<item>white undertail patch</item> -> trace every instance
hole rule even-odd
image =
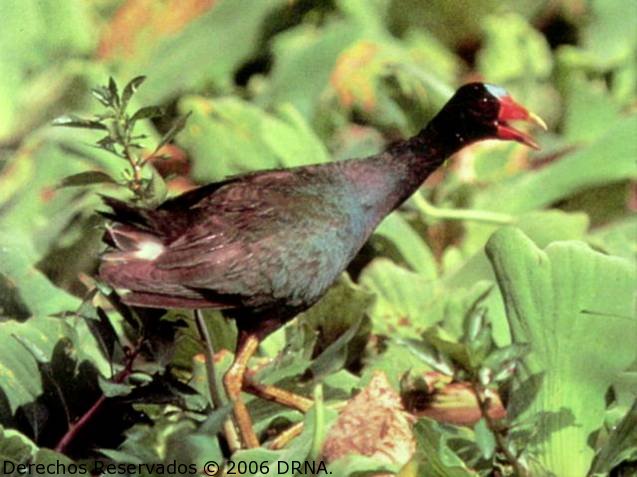
[[[142,241],[137,244],[137,250],[130,255],[134,258],[142,260],[148,260],[150,261],[155,259],[162,254],[165,248],[160,242],[147,240],[146,241]]]

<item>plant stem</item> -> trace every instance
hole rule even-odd
[[[312,446],[310,456],[314,459],[318,459],[325,439],[326,430],[325,427],[325,404],[323,400],[323,389],[321,384],[318,384],[314,390],[314,401],[315,425]]]
[[[494,436],[498,447],[508,462],[513,468],[517,477],[528,477],[528,474],[526,470],[518,460],[516,456],[512,453],[507,444],[505,436],[502,434],[501,429],[497,422],[489,415],[489,399],[486,395],[484,387],[478,381],[473,381],[472,385],[481,414],[484,419],[487,426]]]
[[[74,423],[70,425],[67,431],[57,444],[55,448],[55,452],[64,453],[76,437],[89,422],[97,415],[107,398],[103,393],[102,393],[92,406]],[[128,355],[125,367],[114,377],[113,381],[118,384],[123,382],[129,377],[132,372],[134,362],[141,351],[144,340],[140,340],[135,347],[132,352]]]
[[[207,374],[208,386],[213,409],[220,409],[224,403],[218,391],[216,372],[214,361],[214,350],[210,336],[201,310],[195,309],[194,311],[195,321],[199,334],[204,344],[204,352]],[[223,434],[232,453],[241,448],[237,432],[231,419],[227,419],[224,423],[223,428]]]
[[[418,193],[413,196],[412,200],[418,211],[426,217],[450,220],[465,220],[503,225],[515,223],[516,219],[514,216],[497,212],[468,209],[454,209],[438,208],[431,204]]]
[[[143,162],[133,151],[130,144],[132,130],[124,110],[118,110],[114,122],[115,134],[117,140],[123,149],[123,155],[131,167],[132,173],[132,179],[130,183],[130,188],[135,195],[135,201],[142,201],[144,197],[143,190],[143,176],[142,172]]]

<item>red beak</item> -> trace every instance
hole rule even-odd
[[[510,126],[507,122],[517,120],[528,121],[536,124],[546,130],[547,126],[541,118],[535,114],[530,112],[522,106],[516,102],[509,96],[504,96],[499,99],[500,103],[500,110],[498,115],[498,119],[496,123],[497,132],[496,134],[499,139],[516,141],[535,149],[541,149],[532,137]]]

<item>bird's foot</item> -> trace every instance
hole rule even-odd
[[[243,391],[251,394],[265,400],[268,400],[299,411],[305,414],[314,404],[312,400],[278,387],[270,385],[257,383],[248,378],[244,377],[243,386]]]
[[[257,336],[249,336],[242,344],[235,357],[235,360],[224,376],[223,381],[228,398],[232,404],[233,408],[233,416],[241,437],[243,444],[246,448],[250,448],[259,447],[259,441],[254,431],[251,417],[245,404],[241,398],[241,392],[248,361],[258,347],[259,343]]]

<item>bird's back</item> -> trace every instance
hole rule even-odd
[[[279,306],[301,309],[314,303],[336,279],[368,237],[365,213],[356,197],[356,191],[338,163],[245,175],[187,193],[152,211],[131,211],[129,206],[109,199],[109,204],[115,211],[109,216],[118,223],[108,230],[109,242],[117,249],[105,255],[99,275],[114,286],[131,290],[124,298],[128,302],[147,306],[220,307],[247,307],[257,309]]]

